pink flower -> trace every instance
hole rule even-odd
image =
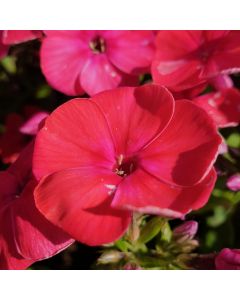
[[[53,112],[47,119],[44,127],[39,131],[36,140],[33,163],[34,174],[40,182],[35,190],[35,201],[38,208],[46,218],[61,228],[77,240],[90,245],[97,245],[111,242],[122,236],[130,224],[132,211],[157,214],[172,217],[182,217],[193,209],[197,209],[203,206],[207,201],[215,183],[216,176],[213,166],[221,140],[212,121],[205,112],[189,101],[181,100],[175,102],[171,94],[163,87],[155,85],[146,85],[138,88],[126,87],[100,93],[91,99],[75,99],[65,103]]]
[[[120,85],[138,85],[137,75],[148,71],[153,57],[154,49],[153,45],[154,39],[154,34],[150,31],[81,31],[77,30],[73,31],[45,31],[47,36],[43,41],[41,52],[41,68],[47,80],[51,86],[63,93],[69,95],[81,95],[85,92],[91,95],[95,94],[101,91],[114,88]]]
[[[22,149],[30,142],[33,136],[37,133],[39,125],[43,119],[45,119],[48,113],[44,111],[40,111],[37,107],[27,106],[24,110],[22,115],[15,113],[11,113],[7,116],[5,124],[5,130],[0,136],[0,155],[3,162],[7,164],[9,163],[13,163],[17,158]]]
[[[240,122],[240,93],[237,89],[233,88],[227,88],[229,89],[224,89],[218,92],[212,92],[198,97],[193,99],[194,103],[204,109],[215,122],[217,126],[221,128],[233,126],[237,126]]]
[[[229,189],[233,191],[240,191],[240,174],[235,174],[233,175],[229,178],[228,179],[226,184]]]
[[[166,86],[173,91],[181,91],[206,82],[219,75],[239,72],[240,68],[240,31],[231,31],[209,30],[202,31],[196,30],[179,30],[177,31],[160,31],[157,36],[156,42],[157,50],[155,59],[152,65],[152,74],[155,82]]]
[[[3,34],[3,30],[0,30],[0,59],[2,58],[7,54],[8,48],[7,46],[3,44],[2,39]]]
[[[220,251],[220,253],[216,256],[215,261],[215,265],[217,270],[240,270],[240,250],[238,249],[233,249],[225,248]]]
[[[62,230],[56,227],[43,217],[36,208],[33,197],[33,191],[36,185],[36,181],[31,175],[31,165],[33,146],[32,142],[21,154],[18,160],[6,171],[0,172],[0,179],[1,183],[0,188],[0,269],[23,269],[27,267],[35,261],[47,258],[52,256],[65,248],[73,242]]]
[[[4,30],[2,36],[2,40],[3,44],[8,45],[18,44],[39,38],[43,36],[43,34],[41,30]]]

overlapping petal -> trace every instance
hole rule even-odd
[[[176,185],[189,186],[193,185],[201,181],[209,172],[215,161],[219,146],[222,140],[217,133],[213,122],[203,110],[199,110],[197,106],[186,100],[180,100],[176,102],[174,115],[169,125],[162,134],[144,149],[140,154],[141,166],[148,172],[157,177],[165,182]]]
[[[66,103],[54,111],[47,119],[44,126],[40,131],[36,139],[35,149],[33,161],[33,170],[35,175],[38,179],[48,174],[68,168],[94,165],[112,168],[114,164],[114,148],[107,122],[98,107],[93,103],[86,99],[76,99]]]
[[[181,218],[192,210],[198,209],[205,205],[208,200],[216,180],[216,172],[212,169],[205,179],[198,184],[190,187],[181,187],[167,184],[162,182],[148,173],[140,168],[131,175],[127,177],[120,183],[116,192],[112,206],[114,207],[136,211],[143,213],[158,214],[166,217]]]
[[[144,71],[148,70],[153,58],[154,52],[154,36],[152,31],[146,31],[139,30],[135,31],[117,31],[114,35],[111,33],[104,33],[107,34],[107,42],[106,53],[113,64],[122,71],[126,73],[132,73],[139,74]]]
[[[113,196],[121,178],[112,172],[102,168],[92,167],[94,168],[83,168],[63,170],[52,174],[42,179],[35,191],[35,199],[38,209],[53,223],[62,228],[73,237],[83,243],[90,245],[98,245],[111,242],[119,238],[126,231],[131,219],[131,214],[128,212],[112,208],[110,204]]]
[[[56,254],[73,243],[73,240],[65,233],[60,229],[49,222],[37,209],[34,202],[33,193],[36,184],[36,180],[31,180],[27,185],[19,198],[15,200],[11,208],[12,213],[13,235],[18,253],[24,258],[34,260],[39,260],[48,258]]]
[[[88,95],[93,95],[99,92],[110,89],[115,88],[121,83],[122,77],[117,69],[110,63],[105,54],[93,54],[86,62],[81,72],[80,79],[81,85]]]
[[[160,133],[165,128],[172,118],[174,107],[174,100],[171,94],[163,87],[156,85],[146,85],[136,88],[119,88],[113,91],[105,92],[95,96],[92,100],[99,106],[105,117],[110,128],[115,145],[116,154],[130,155],[138,151]]]

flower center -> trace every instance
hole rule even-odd
[[[94,38],[91,42],[90,40],[89,46],[91,50],[95,53],[101,53],[105,52],[106,47],[104,39],[100,37],[98,37]]]
[[[121,153],[117,159],[117,165],[115,169],[116,174],[122,177],[125,177],[134,172],[137,168],[138,164],[137,159],[136,157],[124,158],[124,157]]]

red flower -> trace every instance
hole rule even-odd
[[[220,251],[220,253],[216,256],[215,261],[215,265],[217,270],[240,270],[240,249],[233,249],[225,248]]]
[[[90,101],[85,99],[74,99],[57,108],[47,119],[45,125],[38,133],[35,146],[34,161],[34,173],[40,182],[35,191],[35,199],[38,209],[52,222],[63,229],[77,240],[90,245],[97,245],[111,242],[119,238],[126,231],[131,219],[131,211],[137,211],[175,217],[182,217],[191,210],[200,208],[206,203],[214,185],[216,177],[213,166],[221,140],[212,121],[205,112],[189,101],[181,100],[175,102],[171,94],[163,87],[155,85],[147,85],[137,88],[126,87],[100,93]]]
[[[137,76],[149,69],[153,56],[154,51],[153,47],[154,35],[151,31],[76,31],[45,31],[47,37],[44,39],[41,50],[41,67],[44,74],[50,85],[56,89],[68,95],[79,95],[85,92],[92,95],[98,92],[116,87],[120,85],[137,85]]]
[[[2,39],[3,34],[3,30],[0,30],[0,59],[6,55],[8,50],[8,47],[3,44]]]
[[[18,44],[21,43],[36,39],[42,37],[43,35],[41,30],[5,30],[3,31],[2,40],[3,44],[8,45]]]
[[[23,269],[27,267],[35,261],[50,257],[62,250],[72,243],[72,241],[69,236],[53,225],[41,215],[35,206],[33,195],[33,191],[36,185],[36,181],[31,175],[31,162],[32,158],[33,144],[31,143],[22,153],[17,161],[6,171],[0,172],[0,179],[1,183],[0,188],[0,269]]]
[[[206,82],[206,81],[222,74],[227,74],[237,72],[240,70],[240,31],[220,31],[208,30],[206,31],[181,30],[177,31],[160,31],[157,36],[156,42],[157,46],[157,53],[152,65],[152,72],[153,78],[156,83],[162,84],[168,87],[173,91],[181,91]]]
[[[217,126],[221,128],[225,127],[236,126],[240,123],[240,93],[237,89],[233,88],[224,89],[219,92],[212,92],[198,97],[193,99],[194,103],[204,109],[215,122]]]
[[[15,113],[11,113],[7,116],[5,124],[5,128],[4,132],[0,136],[0,155],[3,162],[7,164],[9,163],[13,163],[17,158],[22,149],[31,141],[33,136],[38,132],[38,127],[41,122],[48,114],[48,113],[44,111],[40,111],[37,107],[27,106],[24,110],[22,115]]]

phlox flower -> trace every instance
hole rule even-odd
[[[0,172],[0,261],[0,269],[25,269],[35,261],[51,257],[71,244],[74,241],[60,229],[53,225],[40,214],[35,205],[33,195],[33,191],[37,183],[31,174],[31,168],[33,145],[33,141],[23,151],[17,161],[13,164],[5,171]]]
[[[175,31],[159,31],[156,40],[156,45],[157,49],[155,58],[152,64],[152,73],[154,82],[164,85],[171,89],[172,91],[177,92],[202,84],[212,80],[216,77],[223,75],[239,72],[240,68],[240,31],[201,30],[179,30]]]
[[[10,113],[7,117],[5,123],[5,128],[2,134],[0,134],[0,156],[3,162],[7,164],[12,163],[16,160],[19,154],[24,147],[32,140],[33,136],[37,133],[39,125],[43,119],[45,119],[48,114],[47,112],[43,111],[36,107],[32,106],[26,106],[23,111],[21,115],[17,113]]]
[[[67,95],[80,95],[85,93],[92,95],[105,90],[114,88],[123,85],[137,85],[138,81],[138,75],[143,73],[149,71],[154,52],[154,34],[150,31],[83,31],[79,30],[71,31],[72,30],[64,31],[45,31],[46,36],[43,40],[40,54],[42,71],[50,85],[57,90]]]
[[[193,99],[194,103],[204,109],[214,121],[219,128],[238,126],[240,122],[240,92],[235,88],[229,88],[216,92],[211,92],[197,97]]]
[[[111,242],[122,236],[130,224],[133,211],[150,214],[182,218],[192,210],[202,207],[207,201],[215,183],[216,175],[213,166],[221,140],[214,124],[205,111],[199,108],[190,101],[184,100],[175,101],[171,94],[166,88],[150,84],[138,88],[124,87],[100,93],[90,99],[74,99],[57,108],[46,120],[45,124],[37,134],[33,162],[34,176],[40,181],[34,193],[36,206],[48,220],[61,228],[74,238],[89,245],[98,245]]]
[[[44,35],[43,34],[41,30],[4,30],[2,34],[2,43],[5,45],[12,45],[21,43],[40,38]]]

